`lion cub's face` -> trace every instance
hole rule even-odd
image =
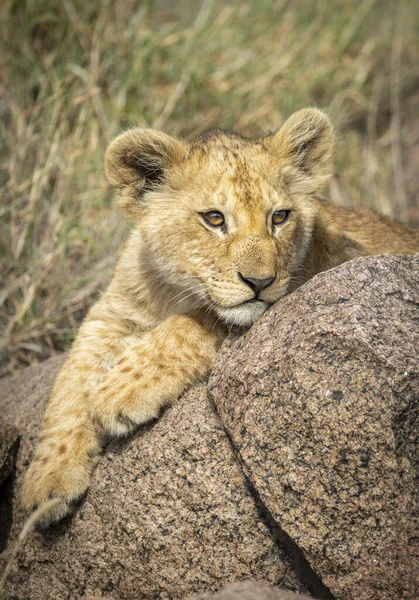
[[[227,323],[247,327],[254,323],[267,308],[286,293],[292,273],[304,258],[310,238],[315,215],[310,196],[321,188],[329,176],[333,137],[331,126],[326,116],[316,109],[308,109],[292,116],[278,133],[256,140],[247,140],[236,135],[216,131],[186,143],[152,130],[132,130],[120,136],[111,144],[106,157],[106,169],[109,180],[119,188],[121,203],[135,219],[144,239],[147,256],[158,278],[162,279],[179,294],[173,300],[184,311],[208,306]]]

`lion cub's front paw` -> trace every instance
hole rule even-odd
[[[53,458],[46,462],[41,458],[33,461],[26,474],[21,492],[21,504],[25,510],[32,511],[46,502],[54,498],[61,499],[59,503],[47,509],[39,520],[40,524],[44,526],[59,520],[71,512],[72,504],[84,494],[89,483],[90,470],[82,465],[54,463]]]
[[[165,383],[164,376],[156,373],[150,374],[150,365],[137,364],[141,362],[135,356],[131,361],[125,360],[121,369],[119,365],[108,375],[98,390],[92,406],[95,422],[99,424],[105,434],[115,436],[121,436],[129,434],[139,425],[157,417],[161,407],[165,402],[167,389],[171,382]]]

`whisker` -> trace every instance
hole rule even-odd
[[[189,294],[184,297],[179,299],[175,304],[177,305],[182,302],[194,295],[200,289],[202,289],[202,287],[200,288],[194,288],[194,290]]]
[[[182,290],[172,297],[170,300],[171,301],[175,300],[178,297],[185,293],[186,293],[191,290],[195,289],[198,286],[196,285],[192,285],[194,286],[190,286],[187,288]]]
[[[212,333],[213,332],[215,328],[218,323],[222,318],[222,317],[220,314],[217,319],[213,325],[211,329]]]
[[[195,292],[192,292],[192,293],[183,298],[182,298],[175,303],[176,305],[176,306],[185,301],[189,298],[195,295]]]
[[[203,283],[199,284],[197,284],[193,286],[191,286],[185,289],[178,293],[169,300],[170,303],[174,301],[175,299],[184,294],[186,294],[192,290],[194,290],[196,291],[200,289],[205,288],[205,284]]]
[[[198,298],[190,308],[190,310],[194,310],[197,307],[202,306],[202,301],[205,299]]]

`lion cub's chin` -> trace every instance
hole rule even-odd
[[[217,307],[217,312],[226,324],[236,327],[243,328],[248,328],[252,326],[267,309],[269,306],[266,302],[260,301],[254,301],[250,302],[247,302],[237,306],[225,308],[223,307]]]

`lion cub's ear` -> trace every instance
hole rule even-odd
[[[121,205],[133,216],[139,216],[142,195],[164,179],[164,171],[182,160],[186,152],[186,144],[164,133],[151,129],[135,128],[120,135],[111,143],[106,152],[105,159],[105,173],[109,182],[118,188]]]
[[[334,144],[334,132],[330,121],[324,112],[314,108],[307,108],[294,113],[284,124],[278,132],[265,138],[265,144],[269,151],[277,157],[284,181],[291,193],[310,194],[320,191],[328,181],[333,172],[332,159]]]

